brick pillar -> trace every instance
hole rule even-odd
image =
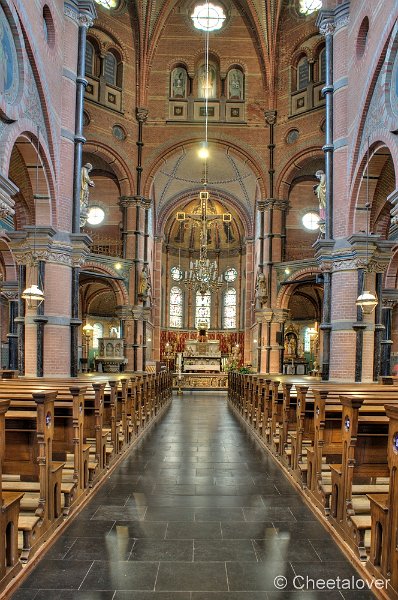
[[[315,245],[317,252],[317,259],[325,275],[332,276],[333,280],[330,322],[324,314],[322,327],[329,327],[331,334],[330,357],[330,379],[363,382],[373,381],[374,373],[375,341],[375,326],[376,312],[366,316],[356,305],[357,296],[366,289],[375,292],[377,281],[381,281],[381,274],[388,264],[394,242],[380,240],[378,235],[369,236],[367,245],[366,235],[358,234],[344,240],[340,239],[336,244],[329,240],[322,240]],[[323,352],[322,361],[324,366],[325,356]]]

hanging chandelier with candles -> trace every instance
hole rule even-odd
[[[209,32],[219,28],[214,25],[213,5],[207,1],[200,9],[201,18],[205,20],[199,28],[205,30],[205,81],[203,86],[206,91],[204,95],[205,103],[204,111],[205,117],[205,135],[200,147],[198,154],[203,161],[203,183],[204,189],[200,193],[200,208],[190,215],[182,212],[177,213],[177,221],[185,221],[190,220],[192,226],[200,227],[200,242],[199,257],[190,261],[189,271],[185,271],[183,283],[188,289],[198,292],[203,296],[209,291],[215,291],[223,286],[223,277],[219,273],[217,260],[208,258],[208,231],[218,219],[230,224],[231,218],[231,213],[215,214],[209,214],[208,206],[209,194],[207,190],[209,149],[208,144],[208,101],[209,95],[208,91],[211,87],[210,80],[209,53]],[[223,14],[220,20],[220,27],[225,19]]]

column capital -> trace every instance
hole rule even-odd
[[[133,306],[131,305],[122,305],[120,306],[116,306],[115,315],[121,320],[125,320],[130,319],[132,318],[132,314]]]
[[[144,107],[137,107],[136,110],[136,117],[137,121],[141,123],[145,123],[148,117],[149,112],[148,108]]]
[[[274,209],[285,210],[289,207],[289,202],[286,200],[275,198],[268,198],[262,199],[257,201],[257,209],[261,212],[265,211],[265,210],[270,208]]]
[[[275,109],[271,109],[269,110],[265,110],[264,113],[265,120],[267,124],[271,126],[275,124],[276,122],[277,115],[277,111]]]
[[[123,208],[127,208],[133,206],[137,206],[141,207],[145,209],[149,209],[153,200],[144,197],[140,195],[136,195],[134,196],[119,196],[119,205]]]

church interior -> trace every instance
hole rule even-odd
[[[19,600],[213,600],[398,599],[398,183],[398,3],[391,0],[0,0],[0,598]]]

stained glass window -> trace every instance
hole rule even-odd
[[[170,327],[182,328],[183,324],[183,293],[180,287],[171,287],[170,294],[169,316],[170,322]]]
[[[119,0],[95,0],[96,2],[104,7],[109,9],[117,7]]]
[[[98,347],[98,338],[102,338],[104,329],[102,324],[100,323],[94,323],[93,328],[93,348],[97,349]]]
[[[302,222],[305,228],[312,231],[319,229],[319,223],[320,219],[319,214],[311,211],[305,214],[304,214],[302,218]]]
[[[303,57],[298,63],[297,72],[297,89],[302,90],[306,88],[309,82],[309,64],[307,58]]]
[[[195,28],[201,30],[209,32],[221,29],[225,19],[225,14],[221,6],[208,2],[195,6],[193,14],[191,16]]]
[[[183,277],[183,273],[181,268],[178,266],[172,266],[170,272],[171,270],[171,278],[176,281],[181,281]]]
[[[88,75],[93,75],[94,61],[94,48],[92,44],[88,41],[86,42],[85,61],[85,73]]]
[[[226,292],[224,296],[223,317],[223,321],[224,329],[232,329],[236,328],[236,319],[237,305],[236,290],[233,288],[229,288]]]
[[[195,327],[198,327],[199,322],[206,322],[209,329],[211,322],[211,293],[212,292],[208,291],[203,295],[198,291],[196,295],[195,325]]]
[[[319,78],[321,82],[325,82],[326,80],[326,52],[325,47],[321,52],[319,57],[320,69],[320,76]]]
[[[116,59],[114,55],[110,52],[105,55],[104,64],[104,76],[107,83],[111,85],[116,85],[116,80],[117,68]]]
[[[225,281],[230,282],[232,282],[236,280],[237,278],[237,270],[234,268],[230,268],[226,270],[224,274]]]
[[[322,0],[300,0],[299,5],[299,10],[300,14],[304,15],[308,15],[322,8]]]

